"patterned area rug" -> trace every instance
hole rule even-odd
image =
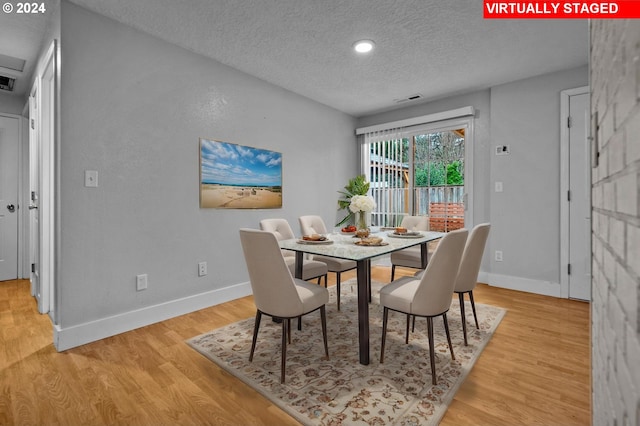
[[[341,310],[336,310],[335,287],[330,287],[330,301],[327,307],[329,361],[324,358],[319,310],[303,318],[302,332],[296,329],[297,321],[292,321],[292,344],[287,345],[286,384],[280,384],[281,325],[271,321],[270,317],[263,316],[253,362],[248,361],[255,318],[243,320],[188,340],[188,344],[211,360],[255,389],[302,423],[308,425],[390,425],[435,425],[440,421],[455,393],[469,372],[506,312],[504,309],[476,303],[480,329],[476,330],[468,299],[466,303],[468,338],[469,346],[464,346],[457,296],[447,315],[456,359],[452,361],[447,344],[442,319],[434,318],[437,386],[432,386],[428,347],[426,319],[418,319],[407,346],[404,342],[406,317],[402,314],[390,311],[384,364],[379,364],[381,333],[382,309],[379,305],[378,291],[382,284],[373,282],[373,301],[370,305],[371,363],[367,366],[359,364],[356,284],[354,279],[342,283]]]

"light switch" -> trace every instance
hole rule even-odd
[[[503,192],[503,182],[499,181],[496,181],[495,184],[495,192]]]
[[[90,170],[85,170],[85,187],[98,187],[98,171]]]

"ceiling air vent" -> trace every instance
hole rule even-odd
[[[409,96],[406,98],[399,99],[395,99],[393,100],[397,103],[401,103],[413,101],[418,100],[423,98],[424,97],[420,94],[415,94],[410,96]]]
[[[15,82],[15,78],[0,75],[0,90],[13,91],[14,84]]]

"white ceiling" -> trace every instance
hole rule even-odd
[[[485,88],[528,77],[584,65],[588,63],[588,22],[584,20],[484,20],[481,0],[112,0],[70,0],[74,3],[211,58],[264,80],[357,117],[409,105],[395,101],[417,94],[424,96],[420,102]],[[22,58],[33,64],[43,36],[46,19],[41,15],[21,16],[3,13],[0,17],[0,53]],[[369,56],[357,55],[352,49],[353,42],[365,38],[375,40],[377,49]],[[19,91],[26,91],[26,82],[20,82]]]

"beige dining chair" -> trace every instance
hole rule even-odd
[[[327,289],[293,277],[290,272],[281,253],[276,237],[271,232],[244,228],[239,231],[243,251],[248,271],[255,304],[257,309],[249,361],[253,360],[261,318],[264,314],[282,322],[281,362],[281,383],[285,382],[287,342],[291,343],[291,330],[290,323],[292,318],[297,318],[320,309],[325,355],[329,359],[326,324],[326,307],[329,297]]]
[[[392,265],[391,272],[391,281],[395,280],[395,270],[396,266],[418,269],[422,269],[421,249],[419,245],[391,253],[390,260]],[[426,216],[405,216],[402,221],[400,226],[405,228],[409,231],[429,231],[429,218]]]
[[[278,241],[282,240],[293,239],[295,238],[293,231],[286,219],[279,218],[261,219],[260,224],[260,229],[273,233]],[[309,260],[305,259],[303,262],[303,272],[302,279],[306,281],[317,278],[319,285],[323,276],[326,288],[327,282],[328,268],[326,263],[314,260]],[[295,252],[288,250],[281,250],[291,274],[295,276]]]
[[[420,278],[414,276],[401,278],[383,286],[380,292],[380,303],[383,307],[383,318],[380,363],[384,363],[384,356],[388,318],[390,310],[406,314],[406,331],[405,344],[409,339],[410,316],[426,317],[429,347],[429,352],[433,385],[437,384],[435,365],[433,317],[442,316],[452,359],[455,359],[450,336],[446,314],[450,308],[452,296],[461,259],[468,233],[465,228],[446,234],[439,243],[426,269]]]
[[[459,296],[459,300],[465,347],[467,344],[467,336],[465,310],[464,294],[468,293],[475,321],[476,328],[479,329],[479,327],[473,295],[473,290],[477,284],[477,280],[484,251],[491,225],[488,223],[483,223],[475,226],[469,234],[461,260],[454,290]]]
[[[334,272],[336,275],[336,285],[337,309],[340,310],[340,295],[341,273],[351,270],[356,268],[357,265],[355,261],[319,255],[313,255],[313,260],[324,262],[327,266],[329,272]],[[299,216],[299,222],[302,234],[302,235],[323,234],[328,234],[327,229],[322,218],[316,215]]]

